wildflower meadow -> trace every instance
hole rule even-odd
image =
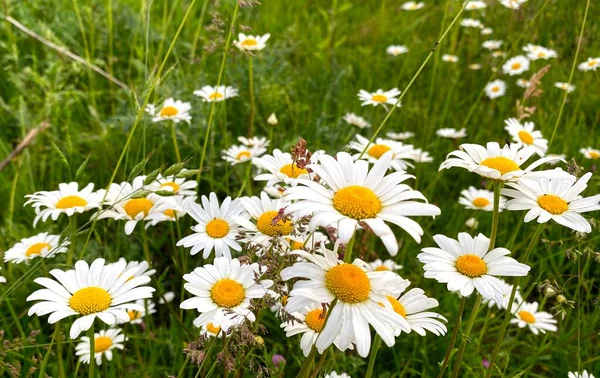
[[[590,0],[317,0],[1,0],[0,20],[0,377],[385,377],[545,377],[590,378],[600,375],[600,211],[600,4]]]

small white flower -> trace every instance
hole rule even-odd
[[[593,374],[587,372],[589,371],[585,370],[584,371],[580,373],[578,372],[568,372],[568,378],[595,378]]]
[[[371,126],[369,122],[366,121],[363,117],[359,116],[354,113],[349,112],[344,115],[343,120],[350,125],[356,126],[359,128],[366,128]]]
[[[479,222],[474,218],[470,218],[465,221],[465,226],[470,229],[474,230],[478,228],[479,224]]]
[[[493,81],[488,83],[485,88],[485,92],[487,97],[491,99],[494,99],[503,96],[506,92],[506,83],[503,81],[499,79]]]
[[[464,27],[470,27],[482,29],[484,27],[483,23],[479,20],[470,18],[465,18],[461,20],[460,25]]]
[[[593,58],[591,57],[586,60],[578,65],[578,69],[581,71],[596,71],[597,68],[600,67],[600,57]]]
[[[401,141],[401,140],[405,140],[411,138],[415,136],[415,133],[411,132],[400,132],[402,133],[387,132],[386,135],[388,138]]]
[[[362,159],[374,163],[384,155],[387,151],[392,151],[393,155],[391,163],[391,167],[397,171],[406,171],[407,167],[412,167],[414,166],[406,161],[407,160],[412,159],[412,153],[415,148],[411,145],[407,145],[397,141],[381,138],[377,138],[374,143],[370,143],[368,139],[358,134],[355,135],[356,140],[350,142],[349,149],[358,152],[351,156],[355,160]],[[365,151],[364,155],[361,151]]]
[[[254,158],[260,156],[266,152],[266,148],[262,147],[250,147],[235,145],[226,150],[222,150],[222,157],[225,161],[230,163],[231,165],[235,165],[240,163],[244,163],[250,161]]]
[[[467,128],[463,128],[459,130],[457,130],[453,128],[441,128],[436,131],[436,134],[441,137],[445,138],[454,139],[458,139],[463,138],[467,136],[466,129]]]
[[[500,0],[500,3],[507,8],[512,9],[519,9],[521,5],[525,3],[528,0]]]
[[[493,211],[494,201],[494,193],[490,191],[482,189],[477,189],[471,185],[469,188],[461,191],[461,197],[459,197],[459,204],[461,204],[468,209],[489,211]],[[501,212],[504,207],[506,200],[500,196],[499,208]]]
[[[267,173],[261,173],[254,177],[254,181],[267,181],[267,186],[272,186],[278,183],[295,186],[300,179],[309,179],[309,172],[305,167],[301,168],[294,162],[290,153],[285,152],[285,153],[278,149],[274,149],[272,155],[266,154],[260,157],[253,159],[253,164],[258,167],[269,172]],[[311,156],[312,161],[316,162],[319,154],[316,153]]]
[[[434,161],[433,157],[431,157],[428,151],[424,151],[420,148],[416,148],[411,151],[411,157],[414,162],[419,163],[427,163],[432,162]]]
[[[394,105],[398,102],[397,96],[398,96],[402,93],[396,88],[392,88],[391,90],[385,91],[379,88],[376,92],[370,93],[361,89],[358,94],[359,99],[362,101],[361,106],[371,105],[376,106],[385,104]],[[401,105],[399,102],[397,106]]]
[[[505,121],[506,126],[505,128],[512,137],[514,143],[523,146],[528,146],[533,147],[538,155],[542,157],[544,156],[548,148],[548,142],[539,130],[534,130],[535,126],[533,122],[524,122],[523,124],[514,118],[510,118]]]
[[[465,10],[478,10],[483,9],[487,7],[486,3],[483,1],[478,0],[475,0],[471,1],[466,5]]]
[[[538,311],[539,304],[535,302],[530,303],[524,302],[519,306],[513,306],[513,311],[515,318],[511,319],[511,324],[517,324],[520,329],[528,326],[531,331],[534,335],[538,335],[540,333],[544,334],[548,331],[552,332],[556,332],[558,329],[556,325],[557,322],[550,313],[542,311]]]
[[[503,72],[512,76],[519,75],[526,71],[530,70],[529,69],[530,61],[524,56],[520,55],[509,59],[502,67]]]
[[[442,57],[442,60],[445,62],[455,63],[458,62],[459,58],[457,56],[448,54],[444,54]]]
[[[478,63],[472,63],[474,64],[469,64],[468,67],[469,69],[474,70],[480,70],[482,67],[482,65]]]
[[[491,35],[493,33],[493,29],[488,27],[489,28],[484,28],[481,30],[481,34],[484,35]]]
[[[388,54],[393,56],[397,56],[408,52],[409,51],[407,47],[403,45],[391,45],[387,47],[386,52]]]
[[[525,46],[524,45],[523,49],[527,54],[527,58],[533,61],[541,59],[547,60],[552,58],[556,58],[557,54],[555,50],[549,49],[539,45],[529,44]]]
[[[265,48],[267,40],[270,38],[270,34],[266,34],[261,36],[257,35],[256,36],[252,35],[246,35],[243,33],[238,33],[238,40],[234,41],[234,45],[241,50],[248,51],[259,51]]]
[[[409,1],[404,3],[403,3],[401,7],[404,10],[411,11],[420,9],[424,7],[424,3],[422,2]]]
[[[522,88],[529,88],[531,84],[528,80],[522,78],[518,78],[516,82],[516,85]]]
[[[238,96],[238,90],[230,86],[226,86],[222,85],[214,87],[207,85],[200,89],[193,92],[194,95],[202,98],[204,102],[220,102],[230,98]]]
[[[569,83],[561,82],[556,82],[554,85],[555,87],[563,90],[567,92],[567,93],[571,93],[575,91],[576,86]]]
[[[183,121],[190,123],[192,118],[189,112],[191,109],[191,104],[188,102],[183,102],[180,100],[175,100],[172,98],[167,98],[164,103],[160,111],[154,113],[153,122],[159,122],[167,120],[170,120],[176,123]]]
[[[600,150],[592,148],[593,147],[586,147],[588,148],[583,148],[579,150],[580,153],[584,155],[585,158],[595,160],[600,159]]]
[[[113,328],[112,329],[104,330],[94,334],[94,357],[96,365],[100,366],[102,364],[103,356],[106,357],[107,361],[112,361],[113,357],[113,349],[123,350],[124,346],[123,343],[127,340],[120,330],[121,329]],[[76,346],[76,356],[79,356],[79,361],[86,364],[89,364],[91,359],[91,347],[90,338],[86,336],[83,336],[80,343]]]
[[[4,261],[7,262],[20,263],[26,261],[28,262],[36,257],[47,258],[53,258],[56,254],[67,252],[70,241],[65,241],[59,242],[60,235],[52,235],[45,232],[31,237],[22,239],[11,248],[4,253]]]
[[[482,43],[482,47],[491,51],[496,50],[497,50],[502,46],[503,42],[502,40],[487,40]]]
[[[267,120],[267,123],[273,126],[277,125],[278,123],[278,118],[277,118],[275,113],[271,113]]]
[[[392,260],[388,259],[384,261],[380,260],[382,259],[378,259],[368,264],[373,271],[396,271],[400,270],[404,267],[403,266],[396,263]]]
[[[237,139],[241,144],[247,147],[250,147],[258,149],[265,149],[269,146],[270,142],[266,137],[252,137],[248,138],[241,136],[240,135]]]

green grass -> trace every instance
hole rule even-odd
[[[62,182],[94,183],[97,189],[126,179],[135,165],[152,152],[144,173],[177,162],[168,125],[153,122],[139,110],[146,100],[159,105],[167,96],[191,102],[193,121],[176,126],[177,146],[189,169],[200,165],[211,106],[191,95],[196,88],[217,83],[235,2],[197,0],[185,24],[181,24],[191,0],[2,1],[2,13],[111,74],[129,87],[128,91],[0,20],[0,158],[8,155],[28,131],[45,121],[51,125],[0,173],[0,251],[5,251],[21,239],[43,231],[71,234],[66,216],[33,226],[34,210],[23,206],[25,194],[54,189]],[[399,1],[291,1],[268,0],[258,7],[240,7],[233,34],[250,28],[253,34],[272,33],[266,48],[253,59],[256,102],[255,135],[271,136],[271,146],[286,151],[300,138],[305,138],[311,150],[324,149],[330,154],[343,149],[354,131],[340,119],[348,110],[362,115],[374,125],[361,133],[369,138],[387,113],[380,107],[361,107],[356,95],[360,89],[404,89],[462,5],[455,0],[426,1],[426,8],[413,12],[401,11]],[[558,51],[558,59],[534,61],[525,78],[550,63],[551,69],[542,80],[543,94],[527,103],[538,108],[531,119],[548,139],[556,124],[564,93],[552,84],[569,79],[587,1],[530,0],[515,12],[491,0],[482,17],[478,11],[466,11],[462,17],[479,18],[495,32],[489,37],[455,24],[389,119],[382,131],[413,131],[417,135],[409,142],[430,152],[436,162],[417,166],[415,185],[443,214],[435,219],[418,219],[426,232],[420,246],[399,230],[401,275],[440,301],[437,311],[449,319],[448,328],[452,332],[460,300],[435,281],[422,278],[422,266],[415,257],[422,246],[433,246],[432,236],[439,233],[452,237],[465,230],[464,221],[476,215],[480,231],[489,235],[492,215],[466,211],[457,202],[460,191],[470,185],[480,186],[480,177],[458,169],[437,172],[437,166],[455,146],[434,134],[441,127],[467,128],[468,143],[505,142],[504,119],[515,116],[515,102],[523,95],[514,78],[491,71],[505,60],[492,58],[480,45],[486,39],[502,39],[508,57],[520,54],[526,43],[540,44]],[[598,226],[582,240],[556,224],[548,224],[530,260],[531,274],[520,283],[529,301],[542,301],[546,311],[557,304],[556,297],[544,298],[536,284],[554,279],[566,298],[575,301],[574,309],[567,306],[557,334],[535,336],[527,330],[509,326],[498,363],[505,377],[564,377],[568,371],[587,370],[600,375],[598,288]],[[59,377],[59,360],[67,376],[87,376],[87,366],[79,366],[68,333],[72,318],[61,321],[62,338],[53,340],[54,327],[44,318],[26,316],[30,305],[24,299],[40,286],[32,280],[55,268],[67,269],[66,255],[39,263],[3,265],[1,273],[9,281],[0,288],[0,324],[5,342],[0,348],[0,373],[37,376],[47,355],[45,374]],[[96,369],[103,376],[196,376],[199,367],[187,361],[182,349],[195,339],[192,311],[179,312],[177,299],[172,313],[164,306],[141,327],[128,324],[126,350]],[[240,96],[215,106],[198,193],[236,196],[246,174],[244,166],[227,167],[219,153],[248,131],[250,111],[248,57],[233,47],[228,51],[220,83],[240,88]],[[600,147],[600,73],[575,71],[572,82],[578,87],[567,99],[550,152],[572,156],[582,169],[595,171],[597,166],[577,152],[581,147]],[[410,334],[398,337],[394,347],[379,350],[374,377],[436,377],[450,338]],[[187,235],[192,221],[188,217],[177,224],[161,224],[148,230],[149,251],[157,272],[151,286],[181,295],[182,275],[205,262],[174,247],[178,232]],[[275,376],[296,376],[303,361],[298,338],[286,339],[277,320],[267,309],[259,319],[266,329],[263,347],[242,351],[253,354],[251,360],[275,371]],[[87,262],[101,256],[109,261],[144,259],[143,234],[139,226],[131,237],[124,234],[122,222],[98,221],[83,254]],[[460,376],[483,376],[482,360],[492,353],[504,313],[484,307],[476,318]],[[523,254],[536,226],[522,223],[523,212],[501,212],[497,245],[509,248],[518,259]],[[600,55],[600,5],[591,2],[577,62]],[[322,372],[345,371],[357,378],[365,375],[367,362],[354,353],[329,350]],[[368,260],[389,257],[378,238],[363,238],[355,247],[355,254]],[[508,81],[507,95],[493,101],[479,95],[493,75]],[[411,51],[396,58],[384,54],[389,44],[406,44]],[[223,344],[218,340],[198,376],[206,376]],[[75,256],[82,253],[90,225],[73,239]],[[272,367],[271,355],[280,353],[288,360],[284,370]],[[594,176],[585,195],[597,194],[600,184]],[[229,377],[255,375],[247,364]],[[440,61],[443,53],[458,55],[457,65]],[[271,129],[265,119],[275,112],[280,123]],[[88,213],[74,218],[78,228],[87,224]],[[245,190],[257,195],[263,186],[256,182]],[[482,71],[468,70],[469,63],[482,63]],[[224,375],[223,365],[216,363],[213,375]],[[574,250],[582,253],[576,261],[565,256]],[[474,298],[467,301],[464,322],[468,317]],[[186,267],[175,264],[186,256]]]

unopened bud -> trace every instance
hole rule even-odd
[[[274,126],[278,124],[278,120],[274,112],[268,117],[267,121],[269,124]]]
[[[567,301],[565,300],[567,300],[565,296],[561,294],[557,295],[556,299],[558,303],[563,303]]]
[[[475,229],[477,229],[479,225],[479,222],[474,218],[469,218],[465,223],[466,227],[467,227],[474,230]]]

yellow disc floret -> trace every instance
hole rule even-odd
[[[372,96],[372,101],[380,103],[383,103],[387,101],[387,97],[385,95],[381,94],[376,94]]]
[[[243,150],[245,151],[242,151],[237,154],[235,159],[239,161],[239,160],[246,159],[251,157],[251,153],[249,151]]]
[[[206,223],[206,233],[212,238],[222,238],[229,233],[229,224],[221,219],[216,218]]]
[[[257,228],[262,234],[267,235],[273,237],[279,236],[288,235],[292,232],[292,222],[288,220],[281,219],[277,219],[277,221],[273,222],[276,217],[279,217],[279,213],[276,211],[267,211],[261,215],[258,219],[256,224]]]
[[[127,201],[123,207],[123,208],[127,215],[133,219],[140,213],[143,213],[145,218],[148,214],[153,206],[153,202],[146,198],[135,198]]]
[[[219,307],[232,308],[242,303],[245,297],[245,289],[241,284],[234,280],[225,278],[227,279],[222,279],[216,282],[210,291],[212,299]]]
[[[224,97],[224,95],[218,92],[214,92],[207,97],[212,100],[216,100],[220,99]]]
[[[483,275],[487,272],[487,265],[479,256],[471,254],[467,254],[459,257],[456,261],[455,266],[458,272],[471,278],[479,277]]]
[[[25,255],[28,257],[36,256],[41,254],[42,250],[46,249],[50,250],[53,248],[47,243],[37,243],[32,245],[26,250]]]
[[[87,315],[104,311],[110,307],[112,300],[111,296],[105,289],[98,287],[91,286],[89,287],[83,288],[75,292],[69,300],[69,306],[75,311],[82,315]]]
[[[405,309],[403,305],[395,298],[391,296],[386,296],[386,297],[392,306],[393,310],[398,314],[405,318],[407,314]]]
[[[521,319],[527,323],[531,324],[535,323],[535,318],[533,314],[527,311],[522,311],[518,312],[518,314]]]
[[[482,160],[480,164],[498,171],[503,175],[509,172],[516,171],[520,170],[519,166],[512,160],[501,156],[489,158]]]
[[[290,164],[288,164],[283,166],[280,168],[280,172],[291,178],[295,179],[304,174],[308,174],[307,170],[303,168],[300,168],[294,163]]]
[[[177,183],[173,182],[165,182],[160,185],[160,188],[168,187],[171,188],[174,193],[176,193],[180,190],[180,186]]]
[[[388,146],[381,144],[376,144],[374,145],[368,149],[367,153],[371,156],[377,159],[378,159],[386,153],[386,152],[391,150],[392,149]]]
[[[369,297],[370,287],[370,281],[366,273],[356,265],[344,263],[336,266],[330,269],[325,276],[326,287],[339,301],[347,303],[358,303],[366,301]]]
[[[314,331],[318,333],[321,331],[324,325],[326,316],[322,309],[317,309],[309,311],[306,315],[305,320],[307,326]]]
[[[206,327],[207,331],[216,335],[218,335],[221,330],[221,327],[217,327],[212,324],[214,323],[208,323]]]
[[[112,346],[113,342],[111,338],[106,336],[98,336],[100,337],[95,337],[94,344],[94,352],[96,353],[100,353],[104,352],[110,348]]]
[[[543,195],[538,197],[537,201],[539,206],[543,209],[552,214],[556,215],[564,213],[568,210],[568,203],[561,198],[554,195],[549,194],[547,195]]]
[[[78,196],[65,196],[58,201],[55,206],[58,209],[65,209],[77,207],[84,207],[87,205],[87,201],[84,199]]]
[[[245,40],[241,42],[241,45],[245,47],[249,47],[258,45],[258,42],[254,39],[248,38],[250,39],[245,39]]]
[[[381,202],[374,192],[368,188],[360,186],[348,186],[337,191],[333,197],[333,205],[335,209],[345,216],[358,220],[373,218],[375,218],[382,208]]]
[[[162,108],[159,114],[162,117],[171,117],[176,116],[179,112],[179,111],[176,107],[170,106],[166,106]]]
[[[483,208],[489,205],[490,203],[490,201],[486,198],[482,197],[478,197],[473,200],[472,203],[475,207],[482,208]]]
[[[530,145],[534,143],[534,139],[532,135],[529,132],[522,130],[518,132],[518,135],[521,141],[526,144]]]

